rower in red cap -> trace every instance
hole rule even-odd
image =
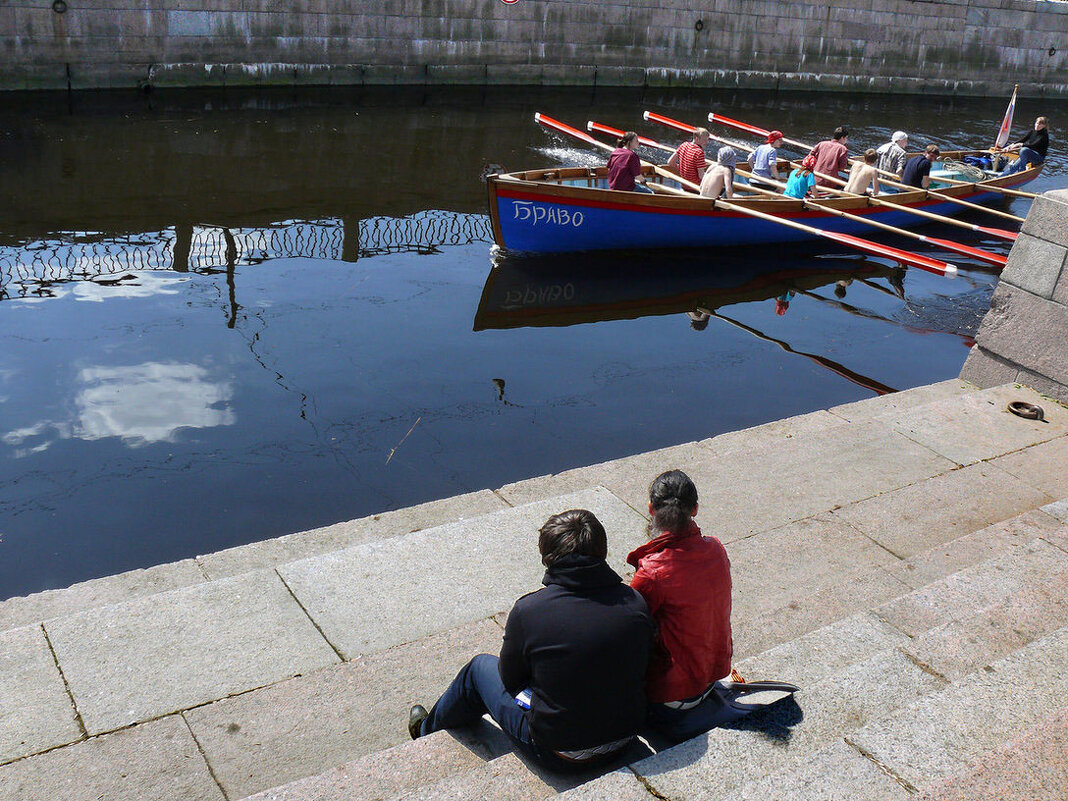
[[[750,183],[757,185],[763,184],[768,185],[761,181],[754,179],[761,177],[776,181],[780,180],[777,165],[777,148],[782,145],[783,135],[781,131],[773,130],[768,134],[766,143],[756,148],[750,155],[749,159],[750,171],[754,177],[750,179]]]

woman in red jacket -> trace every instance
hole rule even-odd
[[[637,569],[631,585],[644,597],[658,627],[657,642],[646,679],[650,724],[674,740],[687,739],[722,722],[722,704],[713,687],[716,681],[730,676],[732,651],[730,565],[724,546],[717,538],[703,535],[692,518],[698,511],[697,489],[691,479],[681,471],[673,470],[656,477],[650,488],[651,540],[631,553],[626,561]]]

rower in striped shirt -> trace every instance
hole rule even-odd
[[[704,149],[710,138],[710,133],[706,128],[694,128],[692,140],[681,144],[672,155],[667,163],[667,167],[684,179],[696,184],[700,183],[708,166],[705,155]]]

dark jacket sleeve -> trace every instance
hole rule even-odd
[[[504,638],[500,654],[499,669],[502,681],[507,691],[514,695],[529,685],[531,677],[530,667],[525,652],[522,630],[521,617],[517,608],[513,608],[508,617],[505,628]]]

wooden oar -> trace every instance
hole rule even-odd
[[[1003,268],[1007,262],[1007,257],[953,241],[927,236],[903,229],[872,219],[847,212],[808,199],[801,199],[803,204],[807,207],[862,224],[868,225],[919,241],[937,246]],[[602,133],[618,137],[623,135],[624,131],[590,120],[587,124],[588,130]],[[646,146],[666,151],[674,151],[671,147],[647,138],[639,136],[639,142]],[[779,198],[783,197],[774,191],[751,186],[758,193]],[[785,184],[769,179],[761,178],[764,182],[783,188]],[[749,178],[754,177],[749,173],[738,168],[737,174]]]
[[[927,194],[932,197],[974,209],[983,211],[990,214],[1022,223],[1024,219],[1011,214],[993,209],[952,196],[943,194],[931,189],[926,189]],[[766,137],[769,132],[752,125],[734,120],[709,112],[709,121],[730,125],[749,132],[761,135]],[[894,181],[886,180],[887,185],[910,191],[920,188],[899,183]],[[789,140],[791,144],[798,145],[811,150],[811,146],[793,140]],[[983,190],[997,191],[1001,187],[996,187],[984,185]],[[821,176],[823,177],[832,178],[840,183],[845,183],[835,176]]]
[[[1017,232],[973,224],[900,203],[869,197],[868,202],[873,205],[879,205],[936,221],[1009,241],[1015,241],[1018,236]],[[672,128],[692,134],[695,126],[652,112],[646,111],[643,118]],[[711,139],[752,152],[753,148],[743,144],[712,135]],[[848,194],[829,186],[820,189],[844,195]],[[915,186],[907,189],[916,190]],[[833,178],[841,183],[840,179]]]
[[[847,234],[827,231],[770,214],[709,197],[711,207],[717,208],[779,224],[836,242],[870,254],[890,259],[941,275],[958,272],[956,266],[937,259],[887,246]],[[611,152],[614,148],[593,138],[586,133],[537,112],[534,119],[540,124]],[[699,190],[699,186],[660,166],[643,161],[643,165],[651,166],[660,175],[678,182],[683,186]]]

